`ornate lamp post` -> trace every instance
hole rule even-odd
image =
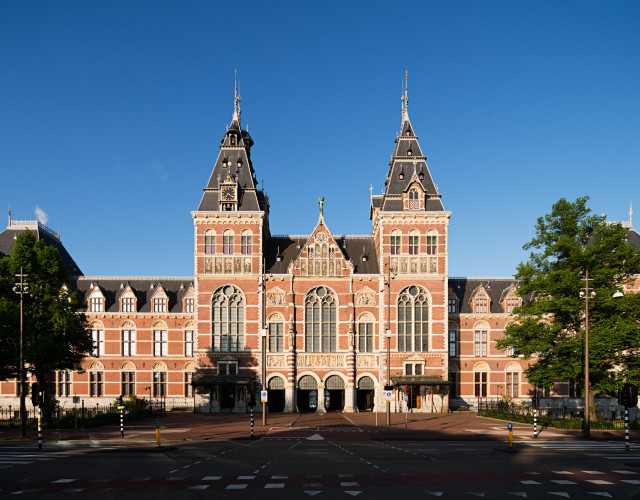
[[[586,439],[590,439],[590,398],[589,389],[590,387],[589,372],[590,363],[589,358],[589,297],[595,297],[595,291],[589,292],[589,274],[588,269],[585,272],[585,288],[583,292],[580,292],[580,296],[585,298],[585,328],[584,351],[585,364],[584,383],[584,408],[583,431],[583,437]]]
[[[260,335],[261,337],[261,381],[262,391],[267,391],[266,380],[266,346],[267,332],[265,322],[266,324],[266,260],[263,258],[262,265],[262,275],[260,279],[259,289],[261,294],[261,306],[262,306]],[[262,422],[263,426],[267,426],[267,404],[261,396],[262,404]]]
[[[390,390],[391,385],[390,374],[390,345],[392,333],[391,330],[391,322],[390,311],[391,301],[390,286],[391,280],[395,277],[397,273],[391,273],[390,262],[386,264],[388,273],[386,282],[387,290],[387,328],[386,332],[387,354],[387,385],[384,390]],[[386,425],[390,427],[390,402],[386,401]]]
[[[24,355],[23,317],[23,298],[25,293],[29,294],[29,285],[25,282],[25,278],[29,275],[23,274],[23,269],[21,266],[20,270],[20,274],[15,275],[21,280],[15,284],[13,291],[20,296],[20,326],[19,335],[20,357],[19,361],[20,371],[20,430],[22,438],[26,436],[26,404],[25,400],[26,396],[25,392],[26,386],[25,378]]]

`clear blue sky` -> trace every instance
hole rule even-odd
[[[317,197],[325,196],[325,219],[334,234],[370,234],[369,185],[380,193],[400,123],[401,87],[405,69],[409,70],[409,113],[446,209],[450,211],[450,275],[509,276],[526,256],[520,247],[531,238],[536,218],[548,212],[557,199],[590,195],[593,210],[615,220],[627,220],[630,200],[636,201],[636,228],[640,226],[640,1],[455,1],[367,2],[58,1],[0,1],[0,207],[11,205],[14,219],[34,219],[36,206],[46,213],[49,227],[62,230],[62,241],[86,275],[193,275],[193,228],[190,212],[196,209],[218,153],[218,144],[232,115],[234,69],[238,68],[244,121],[255,141],[252,157],[258,179],[262,179],[271,201],[271,227],[274,234],[309,234],[318,219]]]

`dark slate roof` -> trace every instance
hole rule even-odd
[[[183,297],[193,283],[193,277],[160,277],[156,278],[132,277],[86,277],[82,276],[71,281],[70,287],[78,292],[86,305],[93,284],[99,286],[106,299],[106,305],[105,312],[111,313],[120,312],[119,299],[128,282],[137,297],[137,312],[151,312],[151,298],[158,284],[161,284],[169,299],[168,313],[183,313]]]
[[[634,228],[629,228],[627,231],[627,241],[631,244],[635,246],[636,248],[640,249],[640,234],[633,229]]]
[[[411,184],[417,180],[422,186],[427,196],[425,207],[427,211],[444,211],[440,195],[437,190],[426,162],[426,158],[423,154],[410,122],[407,114],[403,114],[403,120],[400,135],[396,138],[394,151],[385,183],[385,190],[381,203],[383,211],[403,211],[401,196],[408,190]]]
[[[253,144],[253,140],[247,130],[241,130],[238,114],[234,113],[233,119],[221,141],[220,152],[214,166],[197,211],[219,211],[219,185],[229,177],[238,187],[238,198],[237,211],[268,211],[268,201],[266,197],[257,187],[257,182],[251,159],[250,149]],[[236,142],[231,142],[233,137]]]
[[[511,285],[517,285],[517,280],[514,278],[449,278],[449,288],[458,298],[459,309],[460,313],[467,314],[473,313],[471,302],[473,294],[479,286],[483,286],[490,298],[490,313],[503,313],[505,312],[500,302],[504,299],[505,293]]]
[[[26,230],[32,231],[38,240],[43,241],[46,245],[51,246],[57,249],[69,276],[82,276],[82,272],[62,243],[58,234],[37,221],[26,221],[22,225],[20,221],[12,221],[10,226],[0,233],[0,257],[8,256],[12,253],[15,240],[18,234]]]
[[[346,259],[351,261],[354,266],[354,274],[379,274],[379,269],[375,243],[372,237],[368,236],[333,236]],[[266,271],[273,274],[286,274],[291,263],[297,259],[309,236],[273,236],[268,241],[265,251]],[[366,255],[366,261],[362,260],[362,255]],[[279,254],[281,260],[276,259]]]

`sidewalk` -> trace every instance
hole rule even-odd
[[[507,422],[478,416],[472,412],[456,414],[391,413],[391,426],[386,426],[386,414],[369,412],[355,413],[271,413],[267,415],[267,426],[262,426],[262,413],[254,413],[254,438],[281,439],[302,439],[318,434],[329,439],[350,440],[502,441],[508,439]],[[192,441],[205,441],[247,439],[251,438],[250,414],[218,414],[169,413],[159,419],[161,444],[172,445]],[[120,425],[115,425],[83,429],[44,429],[43,438],[45,444],[59,446],[85,445],[94,447],[109,446],[156,446],[156,418],[143,418],[125,422],[125,438],[121,440]],[[20,438],[19,429],[2,429],[0,433],[0,446],[37,443],[37,431],[29,429],[26,438]],[[582,440],[582,430],[542,429],[538,427],[539,434],[537,440]],[[624,431],[609,431],[591,430],[591,440],[605,440],[624,441]],[[514,441],[533,440],[533,425],[514,423]],[[636,443],[640,441],[640,431],[630,431],[630,440]]]

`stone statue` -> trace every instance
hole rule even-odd
[[[325,199],[323,196],[322,198],[318,198],[319,208],[319,212],[322,217],[323,215],[323,208],[325,200]]]

